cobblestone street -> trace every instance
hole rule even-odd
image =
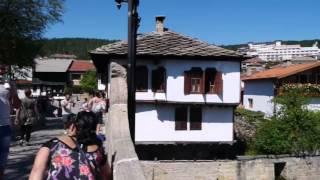
[[[23,180],[28,179],[28,176],[31,170],[34,158],[41,145],[52,138],[61,135],[63,132],[63,128],[61,119],[57,118],[49,118],[46,122],[46,127],[42,129],[33,132],[31,137],[30,146],[21,146],[16,142],[13,141],[11,145],[10,150],[9,158],[6,171],[5,172],[5,179],[10,180]]]

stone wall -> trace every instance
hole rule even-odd
[[[277,157],[270,158],[266,156],[262,156],[258,157],[241,157],[237,160],[221,161],[145,161],[141,161],[145,174],[147,180],[273,180],[277,177],[282,176],[282,178],[293,180],[316,180],[320,179],[320,156],[314,157],[299,158],[299,157]]]

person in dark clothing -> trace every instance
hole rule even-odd
[[[20,144],[23,145],[26,141],[27,145],[29,145],[30,137],[31,139],[32,126],[35,122],[37,120],[38,114],[36,101],[31,98],[31,91],[30,89],[26,89],[25,92],[25,96],[26,96],[23,100],[22,98],[21,107],[18,111],[17,116],[18,123],[21,127],[21,137]]]

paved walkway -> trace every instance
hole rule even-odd
[[[30,146],[21,146],[16,143],[18,142],[13,142],[11,146],[7,168],[5,172],[5,178],[8,180],[23,180],[28,179],[28,176],[31,170],[34,158],[41,145],[52,138],[61,135],[63,132],[63,127],[61,119],[51,118],[52,119],[47,119],[46,124],[46,128],[33,132],[31,137]]]

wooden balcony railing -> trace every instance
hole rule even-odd
[[[277,89],[276,94],[278,95],[282,95],[291,90],[297,90],[302,93],[301,94],[301,95],[311,97],[320,97],[320,84],[309,84],[311,83],[303,84],[299,83],[296,83],[292,84],[284,84]]]

